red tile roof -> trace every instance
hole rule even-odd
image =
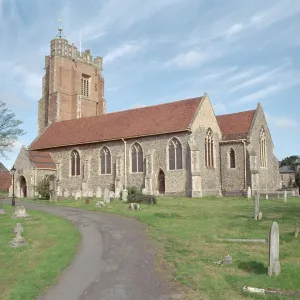
[[[252,111],[248,111],[230,114],[217,116],[217,120],[221,131],[223,136],[223,140],[234,140],[243,139],[247,138],[248,133],[250,129],[251,125],[255,112],[255,110],[250,110]]]
[[[56,165],[51,156],[48,152],[38,151],[28,151],[29,158],[30,160],[34,165],[37,169],[56,169]]]
[[[10,172],[6,171],[1,171],[0,174],[0,190],[8,190],[11,185],[12,180]]]
[[[95,116],[58,122],[52,124],[31,144],[30,149],[34,150],[39,149],[46,149],[63,146],[74,145],[126,138],[130,138],[176,132],[184,131],[188,130],[199,105],[205,97],[199,97],[190,99],[152,106]]]

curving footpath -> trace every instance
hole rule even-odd
[[[61,278],[56,286],[50,287],[46,294],[37,298],[40,300],[162,300],[181,299],[180,294],[172,292],[163,277],[155,270],[154,255],[150,242],[145,233],[145,227],[137,221],[116,215],[94,212],[85,211],[80,209],[65,207],[57,207],[37,204],[23,203],[29,209],[40,210],[66,218],[75,224],[82,234],[82,241],[77,253],[72,263],[63,273]]]

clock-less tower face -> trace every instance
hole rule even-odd
[[[102,57],[93,58],[88,49],[81,54],[74,45],[70,45],[65,38],[57,39],[51,40],[50,55],[46,56],[45,69],[46,73],[43,79],[43,96],[39,103],[39,133],[41,133],[50,123],[84,117],[99,115],[105,113],[104,84],[104,79],[102,75]]]

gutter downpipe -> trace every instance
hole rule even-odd
[[[126,173],[127,167],[127,149],[126,145],[127,143],[123,138],[122,140],[124,143],[124,189],[128,188],[127,187],[127,171]]]
[[[244,147],[244,188],[246,192],[247,190],[247,185],[246,187],[247,183],[247,174],[246,165],[247,167],[246,158],[246,141],[244,140],[242,140]]]

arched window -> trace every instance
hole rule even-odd
[[[182,169],[182,146],[180,142],[177,138],[172,138],[169,143],[168,152],[169,150],[169,170],[173,170]]]
[[[105,146],[100,151],[100,156],[101,170],[101,174],[111,174],[111,154],[109,149]]]
[[[80,156],[77,150],[73,150],[71,154],[71,176],[81,175],[80,174]]]
[[[214,166],[214,146],[213,131],[209,128],[206,133],[205,140],[205,163],[206,167],[213,168]]]
[[[230,168],[234,169],[235,167],[236,169],[236,163],[235,152],[233,148],[231,148],[229,152],[229,160]]]
[[[131,151],[132,172],[132,173],[143,172],[143,151],[141,145],[137,143],[133,144]]]
[[[265,132],[264,127],[262,127],[260,133],[260,163],[262,168],[266,168],[267,166],[267,159],[266,142],[266,136]]]

